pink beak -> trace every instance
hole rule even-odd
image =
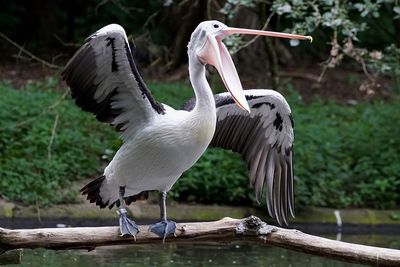
[[[275,32],[227,27],[214,34],[210,34],[207,36],[207,40],[205,44],[197,54],[201,61],[214,66],[219,73],[226,87],[231,94],[237,105],[250,113],[250,109],[247,102],[237,71],[226,47],[222,42],[222,40],[225,36],[233,34],[240,34],[261,35],[275,37],[294,39],[307,40],[313,41],[311,36],[306,36]]]

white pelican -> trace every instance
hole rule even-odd
[[[293,123],[289,106],[281,94],[271,90],[251,90],[243,91],[237,72],[228,51],[222,42],[224,36],[235,33],[251,34],[300,39],[310,39],[312,37],[272,32],[231,28],[218,21],[207,21],[199,24],[193,33],[188,46],[189,68],[190,80],[195,92],[195,98],[185,103],[182,110],[176,110],[155,100],[139,74],[135,64],[125,31],[121,26],[114,24],[108,25],[91,35],[66,65],[62,73],[63,78],[71,89],[72,98],[83,110],[93,113],[99,121],[111,123],[121,133],[122,145],[104,171],[103,175],[80,189],[90,202],[95,202],[100,208],[118,206],[119,222],[121,235],[136,235],[138,231],[136,223],[128,218],[125,206],[138,199],[147,197],[148,191],[156,190],[160,192],[160,222],[151,225],[149,230],[163,238],[175,233],[176,223],[167,219],[166,204],[166,195],[178,178],[195,163],[209,146],[230,149],[241,154],[250,171],[250,184],[255,187],[256,194],[258,201],[265,190],[268,211],[278,222],[287,224],[289,214],[294,215],[292,154],[293,132]],[[206,79],[205,64],[211,64],[217,69],[229,93],[223,93],[214,96]]]

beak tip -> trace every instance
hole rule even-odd
[[[306,36],[306,37],[310,42],[311,44],[313,41],[313,37],[311,36]]]
[[[246,100],[245,105],[243,105],[243,109],[249,114],[251,113],[251,110]]]

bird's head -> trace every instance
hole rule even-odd
[[[219,73],[226,87],[239,107],[249,112],[251,111],[246,100],[236,69],[228,51],[222,41],[225,36],[233,34],[243,34],[260,35],[283,38],[309,40],[312,41],[312,37],[299,35],[275,32],[236,28],[231,28],[220,22],[215,20],[201,22],[192,34],[188,47],[189,53],[194,54],[201,63],[213,65]]]

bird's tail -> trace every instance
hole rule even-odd
[[[93,180],[84,186],[80,191],[83,195],[87,195],[87,201],[88,199],[90,203],[97,203],[95,204],[101,207],[99,208],[104,208],[108,206],[108,202],[106,203],[102,202],[102,198],[100,195],[100,189],[105,179],[104,175],[101,176]]]
[[[105,179],[105,175],[103,175],[99,177],[90,182],[81,189],[80,191],[83,195],[87,195],[87,199],[90,203],[94,203],[101,208],[104,208],[108,206],[111,209],[115,204],[118,208],[120,205],[120,201],[118,200],[111,203],[110,204],[108,200],[105,204],[102,198],[100,195],[100,189],[102,186]],[[147,193],[150,191],[143,191],[138,194],[130,196],[128,196],[124,198],[126,206],[137,200],[143,200],[148,199],[149,194]]]

